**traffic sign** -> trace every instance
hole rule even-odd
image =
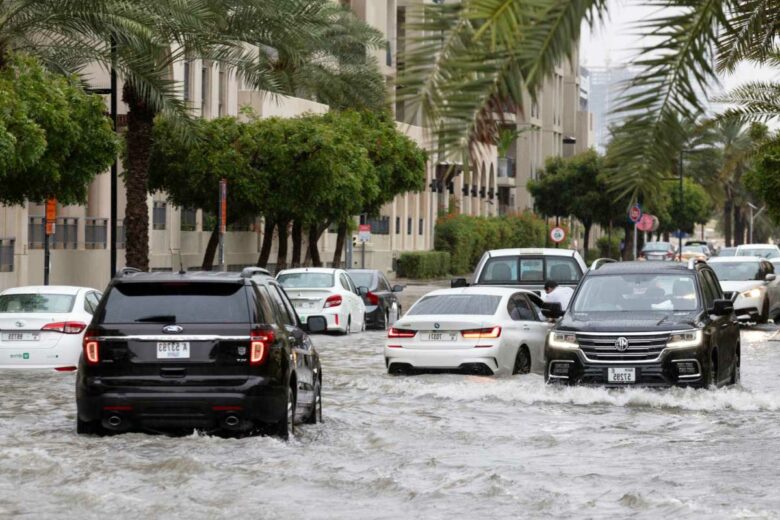
[[[637,228],[641,231],[646,232],[653,232],[657,230],[659,226],[659,221],[657,217],[653,215],[649,214],[643,214],[640,220],[637,224]]]
[[[629,210],[628,216],[630,221],[634,223],[638,223],[642,217],[642,212],[641,208],[638,204],[634,204]]]
[[[358,240],[364,243],[370,241],[371,237],[371,224],[360,224],[358,231]]]
[[[550,237],[553,242],[558,243],[562,242],[566,238],[566,233],[564,229],[560,227],[555,227],[550,230]]]
[[[45,231],[45,235],[52,235],[55,233],[56,213],[57,201],[55,198],[51,198],[46,201]]]

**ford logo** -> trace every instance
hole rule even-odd
[[[176,325],[169,325],[162,328],[162,332],[169,334],[174,334],[179,333],[183,331],[183,327]]]
[[[614,345],[616,350],[620,352],[622,352],[626,351],[629,347],[629,340],[625,337],[618,337],[615,341]]]

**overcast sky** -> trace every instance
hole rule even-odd
[[[581,64],[585,66],[596,66],[629,64],[636,55],[636,49],[642,45],[642,41],[636,36],[635,23],[659,13],[657,9],[638,5],[637,1],[617,0],[610,0],[610,16],[601,27],[596,27],[592,32],[588,27],[584,27],[581,48]],[[734,75],[722,78],[722,83],[725,89],[732,88],[745,81],[773,79],[780,80],[780,71],[762,70],[750,65],[741,65]]]

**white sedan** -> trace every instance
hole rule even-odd
[[[764,258],[745,256],[735,256],[733,257],[715,257],[708,262],[715,272],[719,280],[722,289],[726,296],[734,301],[735,314],[739,320],[763,323],[767,322],[770,318],[780,322],[780,281],[775,273],[774,265]]]
[[[457,370],[475,373],[504,375],[533,372],[542,374],[544,370],[544,348],[546,336],[552,325],[541,314],[542,301],[535,293],[526,290],[497,287],[477,286],[433,291],[416,302],[403,317],[399,319],[389,331],[384,352],[388,373],[401,373],[414,369],[434,369]]]
[[[305,323],[309,315],[319,315],[327,318],[327,331],[337,331],[345,334],[365,330],[365,305],[354,283],[345,270],[328,268],[298,268],[280,271],[276,278],[286,292],[302,322]]]
[[[30,286],[6,290],[0,294],[0,368],[27,369],[54,369],[60,371],[75,371],[81,354],[83,336],[101,297],[101,293],[95,289],[65,286]]]

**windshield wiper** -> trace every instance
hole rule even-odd
[[[138,322],[148,322],[157,323],[155,322],[164,323],[176,323],[176,315],[151,315],[149,316],[144,316],[133,321]]]

